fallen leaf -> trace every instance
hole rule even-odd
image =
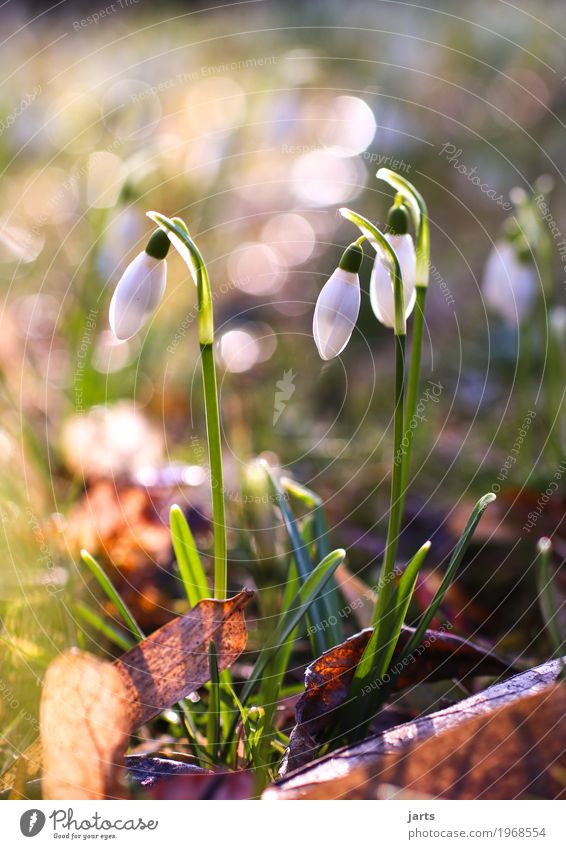
[[[137,727],[155,717],[160,712],[199,688],[209,680],[209,643],[214,641],[218,657],[219,672],[229,667],[245,648],[247,635],[243,610],[253,595],[252,591],[246,589],[227,601],[206,599],[200,602],[184,616],[176,618],[152,634],[121,657],[114,663],[127,689],[130,703],[132,727]]]
[[[373,629],[368,628],[326,652],[306,668],[305,675],[305,691],[298,700],[296,707],[296,724],[291,734],[289,746],[280,770],[281,776],[313,759],[322,741],[322,733],[331,726],[335,713],[346,701],[355,670],[362,656]],[[418,682],[467,677],[471,675],[496,675],[508,670],[510,665],[483,648],[458,636],[438,631],[428,630],[422,642],[423,652],[415,650],[399,670],[395,687],[399,690]],[[401,657],[415,629],[403,627],[392,661],[392,668],[395,669],[395,661]]]
[[[128,776],[133,782],[138,784],[142,787],[153,787],[160,781],[184,775],[209,775],[211,771],[190,763],[166,758],[138,755],[128,755],[125,760],[125,764]]]
[[[131,726],[127,689],[119,672],[113,664],[77,650],[69,650],[49,665],[44,681],[40,711],[40,735],[43,759],[42,790],[44,799],[100,799],[123,796],[119,783],[124,753],[128,742]]]
[[[520,797],[565,798],[566,790],[555,768],[565,763],[564,738],[566,731],[566,693],[563,684],[556,684],[562,669],[560,661],[552,661],[506,680],[450,707],[368,738],[356,746],[344,748],[290,774],[265,791],[264,798],[275,799],[376,799],[383,784],[406,789],[409,793],[451,799],[511,799]]]
[[[249,770],[240,770],[231,772],[217,772],[210,774],[181,775],[161,780],[157,782],[150,792],[151,798],[171,800],[247,800],[253,797],[254,789],[254,774]]]
[[[220,672],[231,665],[246,646],[247,634],[243,610],[254,593],[244,590],[229,600],[203,600],[182,617],[177,618],[154,633],[113,663],[76,650],[67,651],[50,665],[45,676],[40,707],[40,734],[43,763],[42,792],[45,799],[98,799],[124,796],[120,783],[129,736],[135,729],[201,686],[209,680],[209,643],[214,640]]]
[[[160,514],[160,508],[165,509],[167,505],[151,497],[147,489],[138,485],[120,483],[113,480],[100,480],[90,486],[68,516],[66,540],[72,550],[79,552],[81,548],[87,548],[93,555],[102,554],[112,563],[120,564],[120,571],[135,573],[147,566],[153,572],[156,563],[162,566],[166,565],[171,555],[170,530]]]

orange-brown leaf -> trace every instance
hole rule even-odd
[[[128,694],[121,676],[113,664],[77,650],[70,650],[55,660],[49,667],[44,680],[40,712],[40,731],[43,754],[42,790],[44,799],[99,799],[121,795],[119,777],[131,727]]]
[[[115,664],[127,690],[131,707],[132,727],[136,727],[150,720],[163,710],[197,689],[209,680],[209,643],[214,640],[218,659],[218,666],[220,671],[230,666],[245,648],[247,635],[243,610],[253,594],[250,590],[244,590],[227,601],[204,599],[184,616],[176,618],[155,632],[120,658]]]

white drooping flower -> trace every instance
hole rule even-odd
[[[345,252],[338,267],[332,274],[322,289],[318,297],[313,318],[313,335],[320,357],[325,361],[337,356],[344,350],[351,336],[359,315],[361,300],[361,293],[358,272],[363,255],[361,248],[354,243]]]
[[[166,285],[167,265],[165,257],[170,243],[166,234],[159,229],[151,237],[145,250],[138,254],[125,270],[115,289],[110,305],[109,320],[112,331],[118,340],[124,341],[134,336],[150,318],[157,308],[163,296]]]
[[[490,309],[500,314],[507,325],[516,326],[527,316],[534,302],[537,291],[537,276],[533,264],[527,261],[523,261],[518,257],[515,249],[509,241],[502,241],[495,244],[487,260],[483,274],[482,289],[485,302]]]
[[[393,283],[390,271],[379,254],[377,254],[372,271],[370,282],[370,300],[373,311],[379,321],[387,327],[394,328],[395,324],[395,308]],[[402,276],[405,312],[405,318],[409,317],[414,307],[416,296],[415,280],[416,276],[416,255],[412,236],[408,233],[398,234],[388,233],[385,237],[397,255]]]

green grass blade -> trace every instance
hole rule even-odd
[[[427,609],[419,621],[415,631],[405,650],[404,655],[407,656],[418,647],[427,629],[435,615],[447,591],[455,576],[473,535],[485,510],[496,498],[495,493],[489,492],[477,502],[469,518],[461,537],[454,551],[443,579],[440,586]]]
[[[81,602],[74,604],[73,610],[83,621],[87,623],[124,651],[127,651],[135,645],[134,641],[130,639],[103,619],[94,611],[89,607]]]
[[[81,552],[81,558],[96,579],[107,596],[113,603],[128,627],[138,640],[145,640],[145,635],[139,626],[115,587],[103,568],[87,550],[83,549]]]
[[[207,721],[207,745],[209,756],[214,760],[217,758],[220,741],[220,694],[219,690],[220,686],[217,654],[215,646],[212,640],[209,645],[209,666],[210,672],[209,699]]]
[[[373,633],[370,639],[355,673],[350,694],[353,696],[358,695],[369,677],[378,680],[382,678],[388,670],[405,618],[410,601],[413,594],[419,572],[429,551],[431,543],[427,542],[419,550],[411,560],[404,571],[383,615],[374,628]]]
[[[290,540],[299,575],[302,582],[306,581],[312,571],[312,565],[308,550],[308,546],[302,538],[296,521],[285,497],[283,490],[279,485],[267,463],[262,462],[262,466],[265,471],[278,507],[280,509],[284,522],[286,530]]]
[[[291,509],[287,502],[283,488],[279,485],[267,463],[262,463],[265,470],[278,506],[281,512],[292,547],[300,579],[304,583],[312,573],[313,567],[309,551],[309,546],[302,537],[298,525]],[[309,633],[314,655],[318,656],[332,646],[336,644],[330,634],[328,626],[336,619],[338,624],[338,619],[326,596],[318,598],[312,606],[309,618],[312,627]],[[317,629],[317,624],[325,623],[325,628]],[[338,643],[342,638],[339,632]]]
[[[170,521],[171,537],[178,568],[189,604],[192,608],[202,599],[211,597],[210,587],[189,525],[181,508],[175,504],[170,508]]]
[[[556,593],[553,585],[552,564],[552,547],[550,538],[544,537],[537,542],[538,555],[535,566],[539,606],[542,618],[552,646],[554,658],[561,658],[564,653],[564,638],[561,632],[560,626],[559,609],[557,603]]]
[[[257,660],[251,675],[242,691],[241,700],[244,706],[274,653],[278,651],[313,605],[314,601],[323,590],[339,565],[345,559],[345,550],[337,549],[321,561],[302,585],[293,600],[289,608],[281,618],[271,637],[267,640]]]

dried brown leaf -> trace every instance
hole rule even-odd
[[[122,796],[119,784],[122,763],[131,727],[128,693],[121,676],[113,664],[77,650],[72,650],[63,654],[50,665],[44,680],[40,712],[40,734],[43,756],[42,790],[44,799],[99,799]]]
[[[355,670],[371,635],[373,629],[365,629],[324,654],[307,667],[305,674],[305,691],[296,704],[296,725],[291,735],[290,744],[281,769],[281,775],[312,760],[320,743],[321,732],[331,725],[335,711],[346,701]],[[476,675],[500,674],[508,669],[509,665],[485,649],[460,637],[443,632],[428,630],[421,644],[426,650],[421,653],[414,652],[410,661],[403,666],[396,682],[396,689],[402,689],[415,683]],[[402,655],[414,630],[404,626],[395,650],[392,667]]]
[[[290,799],[377,798],[384,784],[402,788],[413,794],[455,799],[511,799],[523,796],[542,798],[563,798],[566,790],[557,777],[556,766],[565,765],[564,737],[566,733],[566,692],[562,684],[556,684],[561,668],[560,661],[552,661],[495,685],[451,707],[370,737],[356,746],[344,748],[290,774],[265,792],[265,798]]]
[[[40,732],[43,755],[43,794],[47,799],[99,799],[123,795],[120,784],[126,747],[131,732],[209,680],[209,643],[215,641],[219,671],[229,667],[245,647],[247,636],[243,610],[254,593],[244,590],[228,601],[204,599],[187,614],[172,621],[151,635],[113,664],[77,650],[66,652],[50,665],[45,677],[40,710]]]
[[[209,680],[209,643],[214,640],[217,653],[219,671],[229,667],[245,648],[247,635],[243,609],[254,594],[248,590],[244,590],[227,601],[206,599],[202,601],[182,617],[176,618],[155,632],[120,658],[115,665],[126,687],[131,707],[131,720],[133,729],[150,720],[163,710],[197,689]]]

